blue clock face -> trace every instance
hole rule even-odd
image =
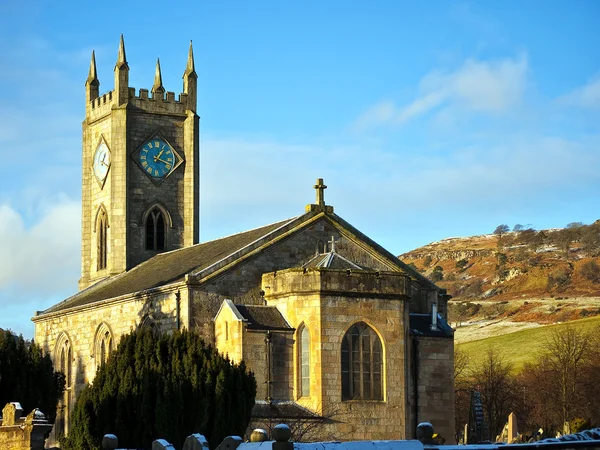
[[[157,180],[165,178],[178,164],[180,160],[178,156],[170,145],[160,138],[156,137],[147,141],[140,149],[138,155],[138,162],[147,175]]]

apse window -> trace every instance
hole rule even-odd
[[[383,400],[382,378],[383,362],[383,356],[381,340],[375,331],[365,323],[361,322],[352,326],[345,335],[342,342],[341,355],[342,400]]]

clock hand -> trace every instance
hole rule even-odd
[[[156,162],[157,159],[161,159],[160,158],[164,151],[165,150],[163,146],[163,150],[162,148],[161,151],[154,157]]]
[[[159,158],[159,156],[154,156],[154,162],[161,162],[165,164],[170,164],[170,163],[166,161]]]

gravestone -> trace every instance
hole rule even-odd
[[[508,417],[508,430],[507,443],[511,444],[512,443],[516,440],[518,439],[517,418],[516,414],[513,413],[515,412],[511,412]]]
[[[208,442],[202,434],[196,433],[188,436],[184,442],[182,450],[208,450],[209,446]]]

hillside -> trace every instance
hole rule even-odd
[[[600,314],[600,220],[591,225],[574,223],[565,228],[539,231],[517,227],[519,231],[508,232],[507,225],[493,234],[460,238],[450,238],[435,242],[403,254],[400,258],[447,290],[453,297],[449,309],[449,318],[455,327],[465,324],[482,323],[491,325],[496,321],[495,333],[503,333],[541,324],[562,322]],[[481,333],[471,337],[462,336],[468,331],[459,329],[457,335],[459,341],[481,338]]]
[[[553,332],[559,332],[569,326],[575,326],[578,331],[587,332],[600,330],[600,316],[591,318],[582,319],[566,324],[558,324],[528,329],[469,342],[458,344],[457,349],[464,351],[468,356],[470,365],[476,366],[486,356],[489,349],[493,350],[503,359],[512,363],[516,372],[522,369],[525,363],[539,363],[539,354],[542,354]]]

